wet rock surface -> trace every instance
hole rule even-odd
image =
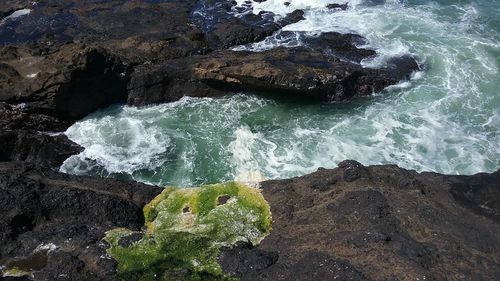
[[[407,57],[392,61],[388,66],[378,69],[363,68],[359,63],[347,61],[331,55],[331,50],[357,61],[375,54],[370,50],[355,49],[352,42],[360,36],[336,34],[337,38],[347,38],[345,43],[330,46],[320,50],[319,38],[310,39],[310,44],[314,49],[306,47],[288,48],[281,47],[261,52],[235,51],[227,50],[218,51],[205,56],[196,56],[168,61],[155,66],[137,67],[131,77],[128,87],[128,105],[141,105],[175,101],[184,96],[204,97],[209,96],[220,96],[230,93],[254,91],[268,96],[286,99],[305,99],[326,102],[347,100],[355,96],[369,95],[405,79],[409,79],[411,74],[420,68],[413,58]]]
[[[300,95],[320,101],[336,101],[380,91],[387,86],[408,78],[419,67],[413,58],[397,58],[381,69],[368,69],[360,65],[361,61],[377,54],[373,51],[357,47],[366,43],[364,38],[354,34],[325,33],[318,36],[298,35],[305,46],[289,49],[277,48],[261,53],[235,52],[228,48],[260,41],[280,31],[283,26],[302,20],[305,12],[297,10],[278,20],[274,14],[264,12],[256,15],[251,12],[249,5],[238,6],[232,1],[127,1],[123,0],[86,2],[66,0],[51,1],[7,1],[1,13],[6,14],[23,9],[20,15],[2,20],[0,27],[0,73],[0,101],[20,106],[24,112],[48,115],[72,122],[100,108],[116,103],[127,103],[131,105],[143,105],[174,101],[183,96],[220,96],[238,91],[258,91],[270,96],[277,91],[285,98]]]
[[[267,51],[257,53],[224,51],[219,53],[214,53],[211,57],[198,59],[191,69],[192,77],[216,89],[236,92],[245,91],[254,91],[266,93],[280,94],[285,97],[293,98],[295,96],[327,102],[344,100],[356,96],[368,95],[378,91],[405,78],[418,69],[418,64],[411,72],[402,72],[398,65],[393,69],[386,68],[377,70],[364,68],[358,64],[343,61],[336,57],[326,55],[321,52],[300,47],[298,48],[277,48]]]
[[[354,161],[344,161],[334,170],[321,169],[314,173],[299,178],[262,182],[263,195],[270,204],[274,220],[272,233],[256,248],[251,249],[245,246],[228,250],[221,255],[220,261],[224,269],[245,280],[417,280],[443,280],[447,279],[466,280],[493,280],[500,275],[499,248],[498,193],[500,189],[500,172],[470,176],[446,176],[433,173],[418,173],[389,165],[365,167]]]

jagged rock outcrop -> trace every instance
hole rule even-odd
[[[128,88],[128,105],[140,105],[175,101],[183,96],[219,96],[225,93],[246,92],[250,91],[273,95],[286,99],[302,98],[326,102],[346,100],[355,96],[369,95],[407,78],[420,68],[413,58],[409,57],[391,61],[387,67],[379,69],[364,68],[360,64],[342,60],[337,57],[326,54],[322,51],[300,47],[298,48],[277,48],[262,52],[237,52],[228,50],[212,53],[207,56],[198,56],[168,61],[160,65],[137,68],[132,75]],[[349,36],[349,42],[336,45],[332,44],[331,48],[344,56],[350,56],[352,60],[360,60],[374,54],[369,50],[360,50],[353,46],[352,36]],[[311,40],[311,46],[318,45]]]
[[[498,232],[500,228],[500,172],[467,176],[451,176],[410,171],[391,165],[365,167],[354,161],[344,161],[335,169],[320,169],[314,173],[299,178],[261,182],[262,192],[271,209],[273,219],[272,232],[255,248],[242,244],[236,248],[224,250],[217,260],[224,271],[243,280],[400,280],[423,278],[430,280],[456,279],[473,280],[493,280],[500,274]],[[38,262],[33,273],[35,280],[111,280],[115,278],[116,263],[104,254],[107,246],[102,240],[105,231],[118,227],[139,230],[144,223],[142,207],[161,192],[161,188],[130,182],[106,179],[72,176],[11,162],[0,164],[0,208],[3,215],[0,219],[0,264],[5,265],[21,264],[38,254]],[[189,276],[188,272],[175,272],[173,276]]]
[[[71,123],[63,121],[54,117],[40,114],[28,114],[13,106],[4,103],[0,103],[0,144],[0,161],[26,161],[38,167],[50,167],[56,169],[70,156],[80,152],[84,149],[83,148],[69,140],[65,135],[53,132],[65,130]]]
[[[2,215],[0,219],[0,262],[4,267],[24,265],[24,270],[34,269],[33,280],[114,280],[115,263],[105,256],[106,245],[101,240],[104,236],[104,232],[112,228],[121,227],[138,230],[144,223],[142,207],[161,192],[162,188],[131,182],[126,182],[109,179],[70,176],[45,169],[37,169],[22,163],[0,163],[0,211]]]
[[[343,61],[336,57],[330,57],[318,51],[312,51],[307,48],[276,48],[271,50],[259,53],[237,52],[223,52],[215,54],[207,58],[199,58],[191,69],[193,77],[214,88],[236,92],[243,91],[254,91],[268,93],[282,93],[286,97],[296,95],[321,101],[341,101],[357,95],[367,95],[380,91],[384,88],[401,80],[409,78],[412,71],[418,70],[418,66],[411,58],[407,59],[413,62],[414,68],[409,71],[402,71],[398,64],[384,69],[374,69],[364,68],[358,64]]]
[[[494,280],[500,273],[499,254],[500,208],[500,172],[470,176],[447,176],[434,173],[418,173],[389,165],[365,167],[354,161],[344,161],[334,170],[321,169],[314,173],[299,178],[262,182],[263,196],[270,204],[274,220],[272,233],[256,248],[241,247],[226,251],[220,258],[223,268],[244,280],[417,280],[446,280]]]
[[[277,21],[272,13],[252,14],[248,5],[237,7],[232,1],[156,1],[152,3],[141,1],[97,1],[83,3],[67,0],[24,4],[31,12],[16,19],[7,19],[0,28],[0,47],[0,100],[21,107],[26,112],[54,116],[64,120],[75,121],[96,110],[114,103],[126,102],[131,105],[143,105],[174,101],[186,95],[217,97],[237,91],[255,91],[270,94],[280,93],[280,97],[293,98],[297,96],[324,101],[336,101],[380,91],[387,86],[408,78],[419,67],[413,58],[405,57],[392,59],[385,68],[377,69],[364,68],[359,64],[362,60],[375,55],[375,51],[356,47],[364,42],[364,38],[353,34],[326,33],[316,36],[296,34],[305,46],[294,48],[276,48],[260,53],[237,52],[226,49],[235,46],[260,41],[276,32],[283,36],[288,32],[279,31],[282,26],[302,20],[305,12],[298,10]],[[50,26],[38,26],[41,19],[53,19]],[[10,1],[9,8],[24,3]]]
[[[56,117],[64,120],[73,121],[80,119],[98,109],[126,100],[126,68],[119,59],[109,54],[105,49],[97,47],[90,47],[84,44],[62,44],[57,50],[44,55],[42,49],[4,48],[0,73],[1,84],[0,89],[0,101],[16,105],[18,109],[28,113],[42,114]]]

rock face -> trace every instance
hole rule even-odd
[[[227,49],[232,47],[260,41],[280,31],[283,26],[302,20],[305,12],[298,10],[277,21],[272,13],[252,14],[247,4],[239,7],[230,1],[95,1],[91,3],[67,0],[51,1],[7,1],[4,14],[20,8],[29,9],[31,13],[4,20],[0,28],[0,51],[0,101],[19,106],[23,112],[47,115],[73,122],[100,108],[116,103],[127,103],[131,105],[143,105],[174,101],[186,95],[216,97],[238,91],[257,91],[272,96],[277,92],[286,99],[300,96],[321,101],[336,101],[380,91],[387,86],[408,78],[419,67],[413,58],[396,58],[383,69],[368,69],[359,65],[362,60],[377,54],[373,51],[356,47],[364,42],[364,38],[353,34],[326,33],[312,38],[304,33],[297,34],[304,46],[299,48],[277,48],[261,53],[234,52]],[[50,21],[51,25],[42,25],[40,21]]]
[[[26,161],[40,167],[50,167],[56,169],[69,157],[82,151],[83,148],[69,140],[65,135],[49,135],[44,133],[22,130],[4,131],[0,132],[0,141],[2,145],[0,148],[0,161]]]
[[[5,83],[1,84],[0,101],[18,105],[24,112],[44,114],[60,118],[64,120],[74,121],[80,119],[98,109],[119,102],[123,102],[126,98],[126,69],[118,58],[111,56],[105,49],[94,47],[88,47],[83,44],[69,44],[63,45],[54,52],[46,55],[39,54],[44,51],[38,48],[36,55],[34,49],[26,50],[15,48],[4,49],[4,54],[1,58],[4,62],[0,77],[4,76]]]
[[[0,144],[0,161],[26,161],[37,167],[44,167],[57,168],[70,156],[81,152],[83,148],[71,141],[64,135],[52,132],[66,129],[71,124],[50,116],[39,114],[30,114],[23,112],[17,108],[4,103],[0,103]]]
[[[447,280],[493,280],[500,276],[499,252],[500,246],[498,233],[500,229],[500,172],[470,176],[446,176],[433,173],[418,173],[393,166],[377,166],[365,167],[354,161],[343,161],[337,169],[329,170],[322,169],[312,174],[294,179],[262,182],[264,196],[270,205],[274,220],[272,233],[256,248],[241,247],[227,251],[219,258],[223,268],[244,280],[416,280]]]
[[[449,176],[432,173],[418,173],[389,165],[365,167],[354,161],[344,161],[334,170],[321,169],[309,175],[292,179],[261,182],[263,195],[270,205],[273,219],[272,231],[256,249],[242,243],[236,248],[224,250],[217,260],[224,271],[243,280],[414,280],[424,276],[428,280],[494,280],[500,273],[499,255],[500,207],[500,172],[470,176]],[[0,219],[0,265],[28,264],[33,267],[34,280],[115,280],[116,263],[104,254],[107,246],[103,241],[104,232],[121,226],[137,232],[144,224],[142,207],[160,193],[162,189],[137,183],[105,179],[71,176],[12,162],[0,164],[0,207],[3,215]],[[142,237],[128,236],[120,245],[125,248]],[[188,272],[177,272],[183,276],[189,276]]]
[[[65,175],[44,169],[34,169],[27,165],[11,163],[0,163],[0,207],[2,215],[0,219],[0,260],[3,265],[14,265],[26,260],[33,259],[24,267],[38,269],[33,275],[35,280],[114,280],[115,263],[104,256],[106,248],[102,241],[105,232],[111,228],[122,227],[138,230],[144,223],[142,207],[161,192],[160,188],[137,183]],[[38,254],[37,260],[32,258]]]
[[[402,71],[397,64],[394,69],[370,69],[326,55],[318,51],[312,51],[306,48],[278,48],[259,53],[237,52],[223,52],[215,54],[208,58],[201,58],[194,65],[191,71],[193,77],[214,88],[232,91],[252,91],[272,93],[280,93],[286,97],[296,95],[306,98],[310,98],[322,101],[341,101],[357,95],[368,95],[374,92],[379,92],[384,88],[403,79],[409,78],[411,72],[418,69],[418,65],[411,71]]]

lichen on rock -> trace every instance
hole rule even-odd
[[[269,206],[258,189],[249,187],[236,182],[204,186],[197,188],[179,188],[169,187],[144,207],[146,231],[138,232],[125,229],[115,229],[107,232],[105,240],[111,245],[107,252],[118,262],[117,274],[120,279],[129,280],[234,280],[223,272],[217,261],[217,257],[221,247],[230,247],[239,242],[243,242],[257,245],[271,231],[271,215]]]

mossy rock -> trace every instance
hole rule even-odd
[[[243,242],[257,245],[271,231],[271,215],[269,206],[258,189],[234,182],[227,183],[182,189],[169,187],[144,207],[144,213],[146,224],[146,232],[136,232],[125,229],[115,229],[107,232],[105,239],[111,245],[107,252],[118,262],[118,278],[125,280],[235,280],[224,273],[216,261],[222,247],[230,247],[239,242]]]

